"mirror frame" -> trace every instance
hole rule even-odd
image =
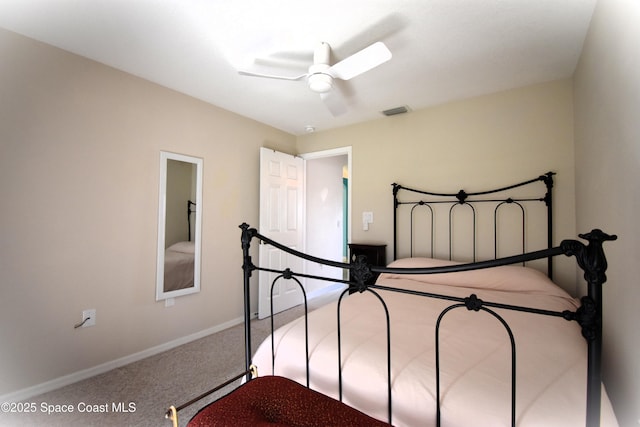
[[[201,252],[202,230],[202,195],[203,159],[191,156],[162,151],[160,151],[160,158],[158,224],[157,260],[156,273],[156,301],[158,301],[199,292],[201,283]],[[194,286],[165,292],[164,287],[165,236],[166,232],[166,201],[167,179],[167,165],[169,160],[175,160],[197,165],[196,166],[195,217],[193,222],[195,235],[193,239],[195,248],[194,255]]]

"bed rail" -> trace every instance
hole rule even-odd
[[[304,277],[348,284],[349,288],[343,291],[338,302],[338,345],[339,387],[342,391],[340,343],[340,303],[345,294],[353,292],[369,292],[376,295],[386,313],[387,323],[388,406],[390,423],[392,414],[391,369],[392,349],[389,330],[389,314],[383,299],[376,291],[381,290],[407,293],[423,297],[436,298],[452,301],[452,305],[443,311],[442,316],[454,308],[465,307],[470,311],[487,311],[493,314],[493,308],[557,317],[580,324],[583,336],[588,343],[587,390],[587,403],[586,426],[591,427],[598,426],[600,421],[602,321],[602,286],[606,279],[607,263],[603,248],[603,242],[616,240],[617,236],[607,234],[598,229],[578,236],[589,243],[585,244],[576,240],[565,240],[558,246],[542,250],[486,261],[430,268],[392,268],[369,265],[365,257],[358,257],[354,262],[349,264],[321,259],[289,248],[260,234],[257,230],[245,223],[240,226],[243,257],[245,312],[245,357],[247,369],[251,366],[252,350],[250,320],[250,279],[254,270],[281,273],[275,280],[289,280]],[[588,294],[582,298],[581,305],[575,312],[567,311],[559,312],[491,302],[478,299],[475,294],[463,298],[390,287],[377,284],[367,284],[367,280],[375,273],[432,274],[482,269],[554,257],[559,255],[574,256],[584,273]],[[310,261],[343,269],[350,272],[350,280],[341,280],[308,275],[288,269],[276,270],[261,268],[253,263],[250,253],[251,243],[253,239],[273,246],[289,254]],[[515,345],[512,340],[513,357],[512,424],[515,425]],[[309,382],[308,346],[307,342],[307,387]],[[438,395],[436,412],[440,413],[440,399]],[[547,181],[552,181],[550,172]],[[506,329],[510,335],[509,327],[505,324]],[[497,315],[498,321],[505,322]]]

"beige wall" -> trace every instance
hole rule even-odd
[[[0,75],[0,241],[0,395],[13,392],[127,356],[228,322],[242,316],[241,256],[238,225],[243,221],[257,224],[259,146],[267,146],[293,152],[296,143],[293,136],[99,64],[0,29],[0,56],[3,60]],[[172,308],[155,301],[155,274],[157,234],[159,150],[166,150],[204,158],[202,293],[178,298]],[[72,326],[81,319],[82,309],[97,309],[97,326],[75,330]]]
[[[612,398],[621,426],[639,425],[640,419],[640,309],[640,289],[638,275],[633,266],[637,263],[640,252],[640,235],[638,231],[638,214],[640,210],[640,24],[640,2],[633,0],[600,0],[597,5],[581,59],[574,77],[575,111],[577,224],[580,229],[600,228],[619,237],[618,241],[605,244],[609,262],[608,281],[604,286],[604,343],[605,383]]]
[[[555,189],[556,243],[565,238],[575,238],[573,123],[571,80],[563,80],[508,91],[408,113],[335,130],[310,134],[298,138],[298,151],[302,153],[344,146],[353,146],[352,195],[352,239],[356,242],[386,242],[391,249],[392,239],[393,210],[391,183],[397,182],[411,187],[435,191],[456,192],[463,186],[466,191],[483,190],[534,178],[548,171],[557,172]],[[575,264],[566,259],[559,259],[556,264],[558,281],[572,293],[575,289]],[[374,211],[374,222],[366,232],[360,227],[362,211]]]

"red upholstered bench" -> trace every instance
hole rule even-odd
[[[244,384],[226,396],[201,409],[188,423],[188,427],[234,426],[294,426],[298,427],[339,426],[390,426],[330,397],[305,387],[287,378],[275,376],[264,376],[252,380]]]

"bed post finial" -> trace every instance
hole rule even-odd
[[[367,257],[364,255],[357,255],[354,263],[350,267],[357,286],[357,291],[361,293],[367,289],[367,284],[369,280],[374,276],[367,261]]]
[[[396,183],[392,183],[393,190],[392,191],[394,196],[396,196],[401,187],[402,186]]]
[[[251,240],[257,233],[257,230],[254,228],[250,228],[249,224],[243,223],[238,227],[242,229],[241,238],[241,244],[243,251],[243,262],[242,269],[246,272],[250,278],[252,271],[256,269],[252,262],[251,256],[249,255],[249,251]]]
[[[613,241],[617,240],[617,236],[608,234],[599,229],[594,229],[590,232],[585,234],[579,234],[580,238],[587,240],[590,244],[586,245],[574,240],[566,240],[561,243],[561,246],[567,256],[575,256],[579,266],[584,270],[584,277],[588,284],[589,295],[598,288],[607,280],[606,275],[606,270],[608,266],[603,247],[604,241]]]
[[[545,204],[550,207],[552,203],[552,196],[551,196],[554,183],[554,181],[553,177],[555,174],[555,172],[547,172],[546,174],[539,176],[539,180],[543,181],[546,186],[547,190],[544,199]]]

